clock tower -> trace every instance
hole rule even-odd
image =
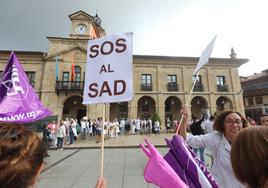
[[[70,15],[69,16],[70,19],[72,23],[70,37],[72,38],[91,39],[97,38],[101,37],[105,35],[105,31],[104,30],[101,26],[101,21],[97,14],[94,17],[88,14],[81,10],[79,11],[74,13]]]

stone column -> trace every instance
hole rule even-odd
[[[208,107],[210,111],[211,115],[215,115],[213,114],[217,111],[216,106],[217,108],[215,96],[214,94],[210,94],[209,97],[209,102],[210,106],[209,104]]]
[[[110,121],[110,103],[105,104],[106,106],[106,108],[105,117],[107,121]]]
[[[164,122],[165,124],[165,106],[163,102],[163,98],[162,94],[159,94],[157,98],[156,104],[155,108],[157,112],[158,113],[161,120],[161,128],[162,130],[164,126],[165,128]]]
[[[132,98],[134,99],[130,102],[129,103],[129,109],[128,107],[129,110],[128,115],[129,113],[129,118],[133,118],[132,117],[136,119],[137,117],[137,112],[138,108],[137,110],[138,106],[137,103],[136,98]]]
[[[128,111],[127,117],[130,121],[131,119],[131,112],[130,114],[131,110],[131,102],[128,102],[128,107],[127,105]]]
[[[57,123],[61,122],[59,121],[62,120],[62,114],[64,105],[60,104],[61,105],[57,105],[57,117],[58,115]]]

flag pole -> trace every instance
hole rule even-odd
[[[72,55],[72,59],[71,72],[71,81],[74,82],[75,80],[75,71],[74,68],[75,70],[74,65],[74,60],[75,56],[74,58],[75,55],[73,51]]]
[[[192,92],[197,80],[201,67],[202,67],[207,63],[208,63],[210,56],[212,52],[217,35],[215,35],[213,39],[210,42],[203,52],[202,52],[197,65],[195,70],[193,74],[196,75],[195,79],[190,92],[186,103],[186,107],[190,106],[189,105],[190,100]],[[182,122],[184,115],[182,115],[180,121],[176,130],[176,134],[178,134],[180,126]],[[198,72],[197,73],[197,74],[194,73]]]
[[[104,169],[103,171],[104,167],[103,169],[104,163],[104,122],[106,110],[106,105],[107,104],[103,103],[104,106],[103,107],[102,121],[102,125],[101,138],[101,158],[100,173],[100,178],[104,177],[103,176],[103,173]]]
[[[58,65],[59,67],[58,62],[58,55],[56,55],[55,63],[56,65],[56,81],[58,81],[59,74],[59,70],[57,69],[59,69]]]
[[[198,76],[200,72],[200,69],[195,76],[195,78],[191,89],[185,105],[187,106],[185,107],[188,107],[190,102],[191,97],[193,90],[198,78]],[[184,115],[183,113],[180,119],[180,121],[178,125],[176,130],[176,134],[178,134],[180,127],[181,124],[184,117]]]

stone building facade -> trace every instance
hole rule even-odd
[[[243,95],[244,99],[245,109],[246,116],[252,117],[255,121],[259,122],[259,118],[261,114],[268,113],[268,68],[260,73],[257,73],[247,77],[241,77],[241,83],[243,90]]]
[[[83,105],[82,101],[85,73],[87,41],[94,38],[106,35],[105,31],[101,26],[101,20],[97,15],[94,17],[82,11],[78,11],[69,16],[72,24],[70,34],[68,38],[58,37],[47,37],[48,41],[48,52],[42,52],[20,51],[15,52],[29,78],[30,83],[33,85],[43,104],[54,112],[55,117],[59,120],[72,116],[79,119],[85,115],[92,119],[102,116],[104,110],[105,116],[108,120],[124,118],[146,118],[151,117],[154,113],[158,113],[163,123],[166,118],[179,118],[179,112],[181,105],[186,103],[191,90],[194,76],[192,74],[195,68],[199,58],[195,57],[179,57],[163,56],[133,55],[133,85],[134,87],[133,100],[129,102],[115,103],[109,104]],[[239,59],[234,56],[233,51],[230,58],[210,58],[209,62],[200,72],[190,100],[190,109],[192,114],[199,117],[203,113],[210,114],[217,113],[223,110],[232,109],[244,113],[244,108],[242,92],[238,71],[238,67],[248,61],[248,59]],[[0,51],[0,71],[3,71],[5,65],[11,52],[9,51]],[[72,81],[72,69],[75,73]],[[95,74],[90,72],[86,74]]]

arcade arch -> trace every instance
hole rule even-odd
[[[233,104],[230,98],[224,96],[220,96],[216,101],[216,112],[217,114],[223,111],[229,110],[233,110]]]
[[[192,98],[191,103],[191,111],[192,117],[194,116],[198,118],[201,118],[203,113],[204,113],[206,119],[208,115],[208,103],[206,99],[204,97],[200,96],[195,96],[197,97]]]
[[[141,97],[138,101],[137,116],[142,119],[147,119],[152,117],[152,116],[156,111],[156,103],[154,99],[152,97],[148,96],[145,96]]]
[[[72,117],[80,121],[80,119],[84,116],[86,116],[86,106],[82,104],[83,98],[80,96],[72,96],[68,98],[63,102],[62,119],[68,118],[66,117]]]
[[[171,122],[174,118],[178,120],[179,122],[180,118],[180,111],[182,104],[181,100],[177,97],[175,96],[172,96],[168,97],[165,101],[165,119],[166,121],[168,117]]]

